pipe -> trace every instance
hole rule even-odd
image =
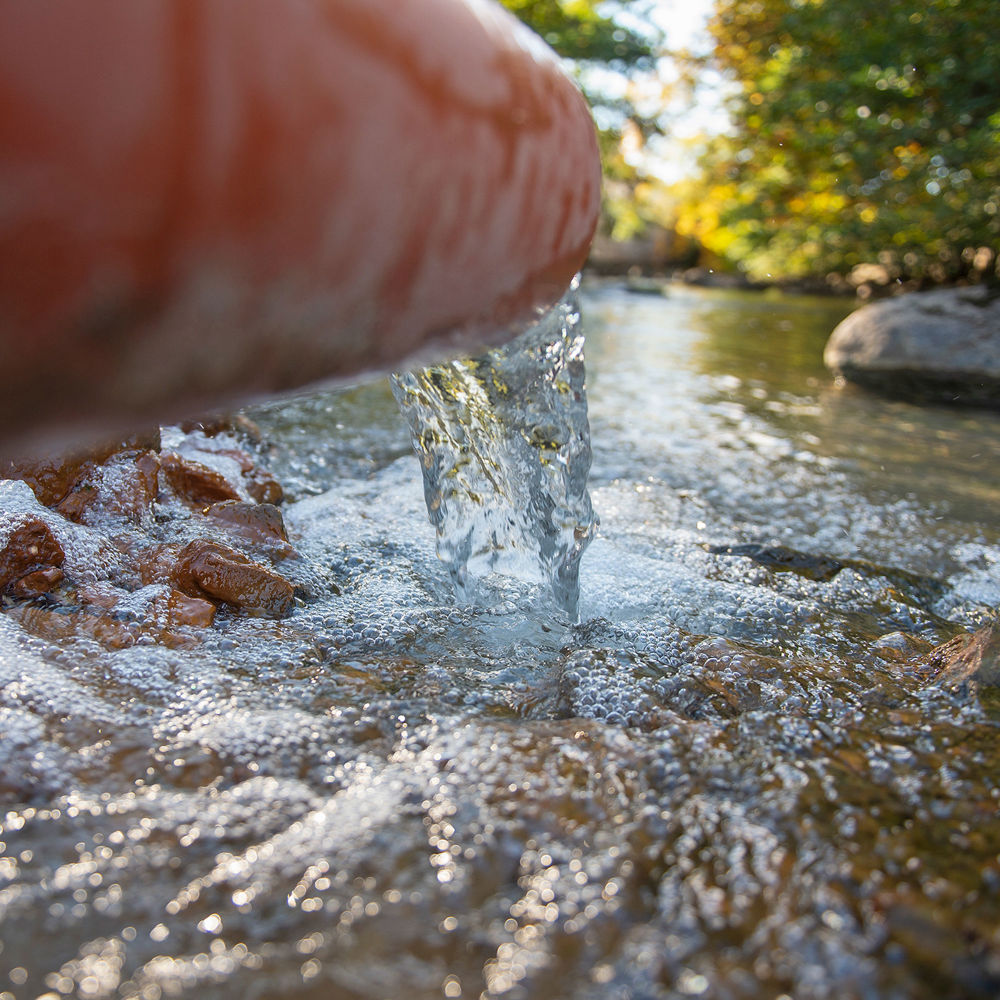
[[[585,259],[599,210],[600,169],[593,124],[583,98],[551,52],[492,0],[92,0],[26,0],[0,5],[0,455],[76,444],[326,380],[391,369],[429,351],[455,352],[509,336],[559,297]]]

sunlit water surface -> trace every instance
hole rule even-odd
[[[493,998],[990,998],[1000,994],[1000,705],[987,693],[941,691],[910,666],[910,658],[982,620],[1000,605],[1000,416],[983,412],[916,408],[837,387],[820,365],[823,342],[845,308],[834,302],[677,290],[658,297],[594,287],[583,297],[593,461],[590,490],[602,527],[581,562],[579,620],[496,593],[485,607],[457,602],[426,514],[419,466],[387,382],[257,410],[267,460],[295,498],[285,516],[300,559],[282,564],[306,596],[286,621],[223,615],[191,651],[139,646],[110,652],[84,639],[58,649],[0,622],[0,997],[8,997]]]

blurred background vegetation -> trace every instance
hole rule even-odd
[[[987,0],[706,0],[707,27],[696,43],[677,44],[670,22],[686,12],[679,0],[501,0],[570,62],[594,108],[605,165],[605,206],[593,261],[597,269],[667,271],[698,267],[763,281],[794,281],[817,287],[876,289],[976,280],[997,281],[1000,243],[1000,1]]]

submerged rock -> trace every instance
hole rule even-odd
[[[271,569],[249,559],[233,549],[221,544],[203,539],[198,539],[188,544],[179,555],[173,577],[181,591],[195,597],[207,597],[236,606],[280,617],[288,613],[293,603],[294,589],[290,583]]]
[[[131,593],[91,587],[77,591],[78,604],[51,602],[45,603],[33,602],[14,606],[8,613],[25,631],[53,643],[67,643],[85,636],[93,639],[108,650],[121,650],[137,645],[158,644],[170,649],[195,647],[196,643],[192,629],[207,628],[213,624],[216,606],[210,601],[192,597],[165,585],[149,585]]]
[[[776,572],[793,572],[811,580],[822,581],[829,581],[846,566],[844,562],[829,557],[812,555],[783,546],[767,546],[756,544],[708,546],[706,550],[713,554],[745,557]]]
[[[22,589],[26,586],[32,591],[47,590],[62,577],[62,566],[65,560],[65,552],[46,523],[42,519],[26,515],[0,518],[0,591],[20,585]]]
[[[968,682],[974,682],[981,686],[1000,687],[1000,623],[994,622],[983,627],[974,633],[962,634],[933,650],[927,658],[927,665],[931,670],[938,671],[937,680],[942,686],[955,687]]]
[[[1000,407],[1000,296],[983,285],[906,295],[867,305],[848,316],[836,327],[827,344],[823,358],[830,369],[853,382],[890,394],[919,401]]]

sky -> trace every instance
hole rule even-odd
[[[712,8],[712,0],[658,0],[654,6],[653,18],[657,24],[667,35],[668,44],[678,47],[693,47],[703,30]]]
[[[722,91],[705,88],[700,95],[697,107],[677,109],[664,121],[668,123],[668,135],[654,141],[636,156],[644,168],[670,184],[689,175],[695,171],[695,155],[685,142],[700,134],[723,131],[728,121],[722,106]],[[705,27],[713,6],[713,0],[658,0],[653,6],[653,20],[664,33],[668,48],[699,50],[708,47],[708,38]],[[651,80],[648,85],[650,101],[649,110],[657,109],[662,98],[661,85]],[[623,78],[613,79],[611,73],[606,81],[601,82],[613,93],[618,87],[623,94],[626,84]],[[664,80],[670,80],[672,70],[668,61],[663,60],[658,71]]]
[[[727,128],[728,118],[722,106],[724,90],[706,87],[702,92],[697,106],[687,111],[682,118],[675,120],[673,134],[659,143],[654,142],[646,167],[667,182],[674,182],[692,173],[695,167],[695,157],[690,148],[683,145],[684,141],[700,134],[720,132]],[[654,18],[665,33],[668,45],[675,48],[688,48],[695,51],[708,48],[709,40],[705,27],[713,8],[713,0],[657,0]]]

